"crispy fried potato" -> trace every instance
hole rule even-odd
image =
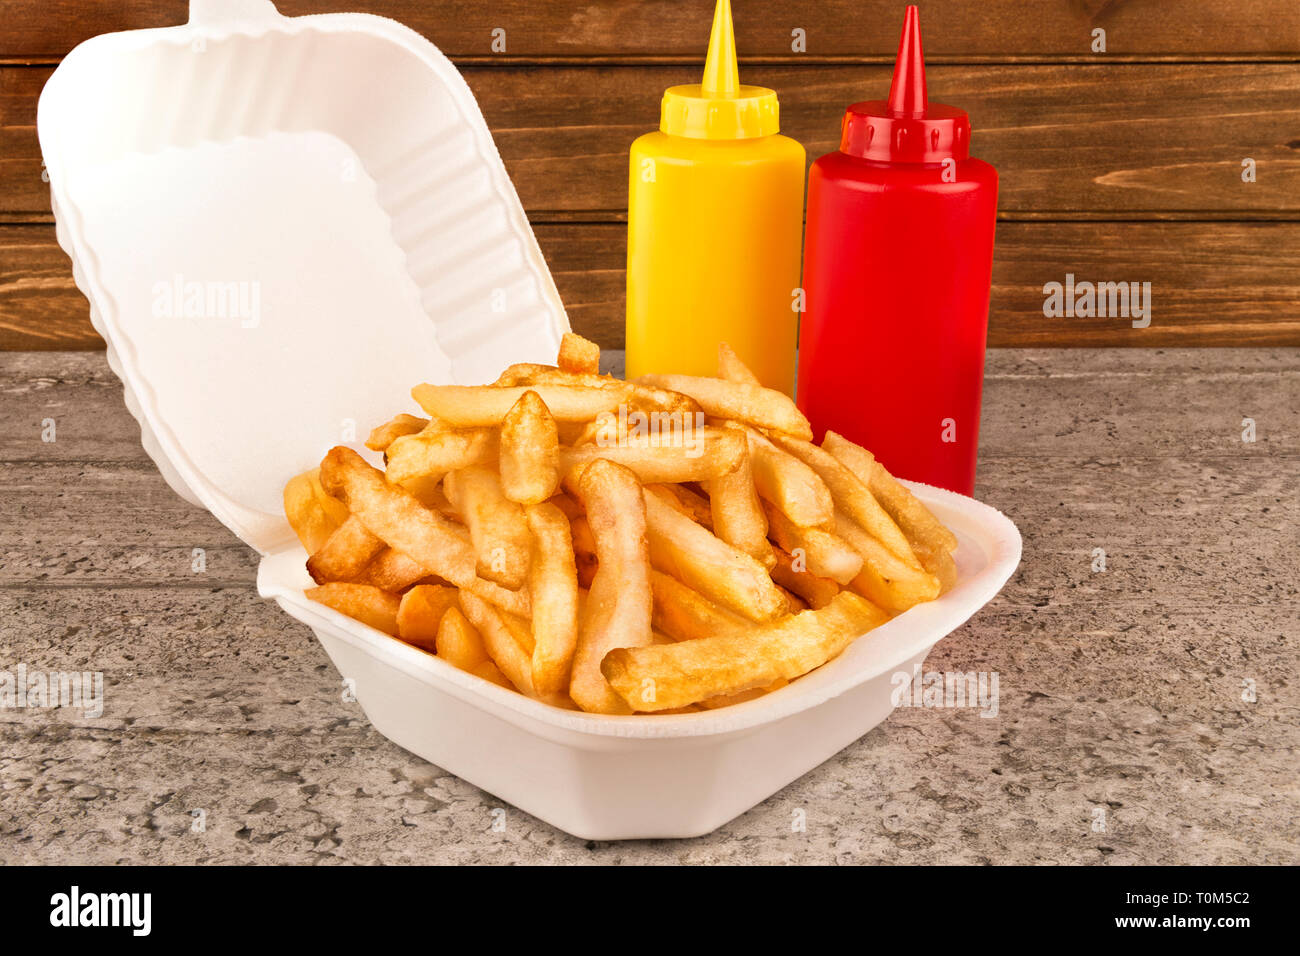
[[[363,575],[368,565],[385,547],[383,540],[372,533],[358,517],[352,516],[345,520],[327,540],[323,546],[308,558],[306,566],[309,573],[318,584],[354,581]]]
[[[432,653],[436,653],[436,641],[445,613],[457,604],[458,596],[455,588],[436,585],[417,585],[402,595],[396,617],[398,635],[401,640]]]
[[[712,530],[718,537],[754,558],[770,570],[775,562],[772,546],[767,539],[768,523],[756,490],[747,446],[744,442],[743,433],[734,429],[725,429],[742,443],[738,464],[732,471],[720,477],[709,480],[704,485],[709,496]]]
[[[526,520],[533,539],[529,589],[532,596],[532,630],[535,641],[532,653],[532,674],[534,686],[541,695],[559,695],[567,688],[578,637],[578,581],[570,521],[556,505],[544,502],[527,508]]]
[[[742,361],[734,350],[726,342],[720,342],[718,349],[718,378],[734,383],[761,386],[761,382],[748,366]]]
[[[842,538],[833,533],[820,528],[803,528],[796,525],[773,505],[765,503],[770,532],[774,541],[784,550],[793,555],[800,551],[805,557],[808,571],[819,576],[829,578],[842,585],[848,585],[862,569],[863,557]]]
[[[614,649],[605,656],[601,669],[609,683],[633,710],[650,712],[685,706],[722,695],[738,694],[756,687],[767,687],[780,679],[793,680],[835,657],[855,639],[888,620],[889,614],[852,592],[840,592],[827,607],[787,616],[742,632],[679,642],[672,645]]]
[[[530,386],[546,384],[593,388],[603,388],[613,384],[631,388],[631,396],[628,402],[629,408],[647,412],[675,412],[694,415],[702,411],[698,403],[681,393],[639,385],[633,382],[625,382],[612,376],[588,372],[571,372],[552,366],[524,363],[518,363],[507,368],[494,384],[498,386]],[[576,444],[576,441],[568,440],[565,444]]]
[[[385,547],[366,567],[357,579],[358,583],[366,583],[394,593],[401,592],[430,576],[428,570],[408,556],[391,548]]]
[[[940,582],[934,575],[905,563],[854,522],[842,515],[837,514],[836,529],[839,536],[850,544],[864,559],[862,570],[848,585],[850,589],[866,597],[892,613],[900,613],[917,604],[936,598],[940,592]]]
[[[413,397],[428,413],[454,427],[495,426],[500,424],[510,409],[529,388],[535,390],[557,421],[589,421],[602,412],[608,412],[627,402],[632,392],[631,386],[612,378],[603,388],[589,388],[577,386],[540,384],[532,386],[490,386],[418,385],[412,389]]]
[[[752,429],[745,429],[756,490],[760,497],[772,503],[796,524],[803,527],[828,527],[833,520],[834,502],[830,490],[818,475],[807,465],[774,444],[765,436]]]
[[[698,706],[708,710],[717,709],[756,699],[790,684],[785,678],[779,678],[767,687],[755,688],[735,694],[717,696],[700,701]]]
[[[881,465],[870,452],[833,431],[828,431],[822,446],[868,484],[875,497],[907,536],[919,556],[922,550],[938,553],[955,551],[958,543],[956,537],[903,485]]]
[[[460,595],[460,605],[466,617],[481,636],[488,655],[516,689],[530,697],[538,696],[532,682],[530,653],[522,647],[511,630],[499,609],[466,590],[461,590]]]
[[[650,559],[655,568],[671,575],[715,602],[753,621],[765,621],[777,616],[785,610],[785,600],[770,578],[764,566],[750,556],[721,540],[650,492],[644,492]]]
[[[292,478],[286,485],[283,494],[284,512],[290,525],[309,555],[317,552],[349,516],[346,506],[325,493],[319,482],[319,469],[313,469]]]
[[[500,432],[500,473],[502,488],[507,498],[523,505],[539,504],[554,495],[559,485],[559,442],[556,422],[539,395],[530,389],[524,393],[502,420]]]
[[[498,431],[491,428],[452,429],[443,428],[397,438],[388,446],[386,454],[386,475],[390,482],[405,484],[416,479],[431,479],[435,482],[451,471],[478,465],[489,465],[497,462],[499,451]]]
[[[593,342],[572,332],[567,332],[563,334],[556,365],[562,370],[577,373],[599,373],[600,347]]]
[[[326,491],[343,501],[373,534],[413,559],[429,571],[462,587],[470,586],[476,579],[476,556],[464,528],[453,524],[437,513],[425,507],[409,492],[385,480],[384,476],[347,447],[337,446],[326,455],[321,467],[321,482]]]
[[[598,566],[583,609],[579,637],[570,680],[570,697],[585,711],[611,714],[630,713],[630,709],[609,686],[600,670],[601,661],[611,649],[644,646],[651,644],[651,594],[647,548],[646,509],[642,490],[633,473],[624,467],[599,458],[583,469],[579,490],[595,542]]]
[[[816,575],[806,569],[806,558],[797,564],[791,555],[782,549],[775,548],[776,564],[771,570],[773,581],[802,598],[808,606],[814,609],[820,609],[828,605],[842,587],[831,578]]]
[[[526,583],[531,542],[522,507],[505,496],[500,479],[494,471],[482,466],[472,466],[450,473],[444,481],[444,491],[466,525],[476,554],[478,576],[516,591]]]
[[[419,433],[431,424],[430,420],[421,417],[403,413],[372,430],[365,442],[365,446],[375,451],[384,452],[396,438]]]
[[[397,618],[401,598],[371,586],[351,583],[334,582],[307,589],[303,592],[309,599],[327,606],[337,611],[394,637],[400,636]]]
[[[650,579],[653,597],[652,622],[654,628],[675,640],[691,640],[714,635],[743,631],[751,625],[743,618],[715,604],[671,576],[652,569]]]
[[[781,392],[756,385],[724,381],[714,378],[680,375],[645,375],[636,380],[637,384],[683,393],[696,401],[708,416],[741,422],[760,428],[765,428],[811,440],[812,430],[808,421],[789,397]]]
[[[746,445],[742,436],[730,429],[704,428],[695,431],[680,444],[663,445],[638,442],[603,444],[599,442],[561,450],[560,457],[562,470],[566,476],[599,457],[626,466],[644,483],[664,483],[702,481],[727,475],[738,467],[745,454]]]
[[[902,561],[917,568],[921,566],[905,535],[876,499],[864,481],[829,452],[810,443],[774,434],[771,439],[779,447],[798,458],[815,471],[829,489],[837,507],[846,515],[883,544]]]

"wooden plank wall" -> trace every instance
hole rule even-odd
[[[1300,3],[1295,0],[932,0],[921,5],[931,98],[970,110],[975,154],[997,165],[1002,178],[990,332],[991,345],[1243,346],[1300,344]],[[325,13],[338,6],[394,17],[429,37],[460,66],[483,108],[577,329],[612,347],[621,346],[627,148],[634,137],[656,125],[662,88],[696,79],[702,60],[713,0],[352,0],[339,6],[316,0],[280,0],[281,13]],[[34,124],[38,94],[62,55],[83,39],[106,31],[177,24],[188,18],[184,0],[5,0],[0,26],[0,349],[101,348],[54,236]],[[813,158],[835,147],[841,113],[848,102],[885,95],[903,4],[878,0],[734,0],[743,78],[780,92],[784,132],[802,141]],[[1125,319],[1044,318],[1042,285],[1070,272],[1082,279],[1152,282],[1152,324],[1138,331]],[[1256,182],[1242,182],[1242,161],[1255,160]],[[1106,53],[1091,51],[1098,27],[1106,32]],[[496,29],[505,29],[505,52],[491,51]],[[794,31],[804,31],[806,50],[792,50]]]

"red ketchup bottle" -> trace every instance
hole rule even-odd
[[[996,214],[997,174],[991,165],[969,156],[970,124],[965,110],[928,102],[917,7],[908,5],[888,100],[853,103],[843,117],[840,150],[818,158],[810,170],[803,280],[806,299],[799,340],[798,400],[819,438],[829,428],[866,447],[894,474],[967,494],[973,493]]]

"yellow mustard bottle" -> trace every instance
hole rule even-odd
[[[630,169],[626,323],[627,377],[651,373],[716,375],[718,342],[727,342],[766,386],[793,394],[806,150],[796,141],[779,134],[778,97],[773,90],[739,84],[730,0],[717,0],[702,83],[670,87],[662,99],[660,130],[640,136],[631,146]]]

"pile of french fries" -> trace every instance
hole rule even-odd
[[[830,431],[817,447],[809,423],[786,394],[763,387],[727,345],[720,346],[717,378],[653,374],[630,382],[599,374],[599,347],[566,333],[556,366],[515,364],[487,387],[416,385],[411,394],[429,417],[402,414],[374,429],[365,443],[386,461],[382,472],[346,446],[330,449],[319,468],[291,479],[284,492],[286,515],[309,555],[308,597],[480,677],[552,705],[602,714],[680,713],[731,705],[775,690],[829,661],[859,636],[918,603],[934,599],[954,584],[956,538],[866,450]]]

